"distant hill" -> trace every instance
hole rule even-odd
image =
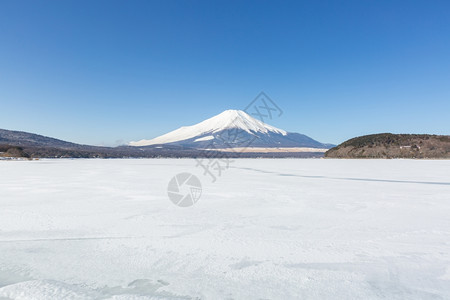
[[[129,146],[109,147],[103,147],[78,144],[61,140],[27,132],[15,131],[0,129],[0,157],[23,157],[30,158],[34,157],[41,158],[114,158],[131,157],[135,158],[148,157],[169,157],[190,156],[195,154],[187,150],[185,151],[176,148],[157,148],[138,149]]]
[[[450,159],[450,136],[417,134],[399,134],[383,133],[378,134],[363,136],[351,139],[329,150],[325,153],[325,157],[330,158],[413,158],[422,159],[426,158],[435,159]]]
[[[69,142],[36,134],[25,132],[0,129],[0,144],[10,144],[18,146],[34,146],[53,147],[71,149],[84,146]]]

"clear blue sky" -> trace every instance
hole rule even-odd
[[[32,132],[81,143],[113,145],[117,143],[154,137],[184,125],[191,125],[226,110],[243,108],[261,91],[265,91],[285,112],[270,124],[290,131],[304,133],[322,142],[338,143],[355,136],[381,132],[450,134],[450,1],[291,1],[100,1],[39,1],[1,0],[0,5],[0,128]]]

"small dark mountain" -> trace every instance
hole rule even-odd
[[[418,134],[399,134],[384,133],[364,136],[351,139],[329,150],[325,153],[325,157],[330,158],[412,158],[423,159],[427,158],[434,159],[446,159],[450,158],[450,136]]]

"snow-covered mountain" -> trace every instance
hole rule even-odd
[[[195,125],[182,127],[166,134],[150,140],[142,140],[130,143],[131,146],[146,146],[167,144],[200,149],[211,148],[257,147],[300,147],[323,148],[330,148],[331,145],[321,143],[305,135],[297,133],[290,133],[264,123],[252,117],[245,112],[240,110],[227,110],[219,114]]]

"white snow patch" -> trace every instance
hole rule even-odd
[[[210,135],[211,136],[207,136],[200,138],[196,139],[194,142],[206,141],[214,139],[214,136]]]

